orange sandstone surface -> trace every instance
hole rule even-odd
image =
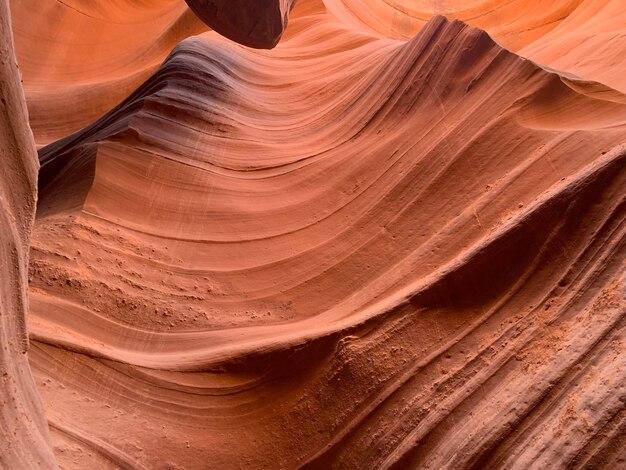
[[[0,195],[0,327],[0,468],[90,469],[499,469],[622,468],[626,466],[626,15],[622,0],[297,0],[106,0],[1,0]]]

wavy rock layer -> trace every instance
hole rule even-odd
[[[205,34],[182,42],[150,78],[111,112],[84,129],[41,150],[40,197],[31,256],[31,362],[44,400],[59,462],[66,468],[525,468],[609,468],[624,465],[626,362],[624,358],[626,169],[626,97],[608,86],[549,71],[502,48],[481,30],[436,16],[408,42],[377,36],[327,12],[320,2],[299,2],[283,41],[273,51],[253,51]]]
[[[105,2],[87,2],[83,0],[10,0],[16,47],[22,71],[32,127],[38,147],[51,143],[93,122],[124,99],[153,73],[177,43],[187,37],[204,32],[206,28],[180,0],[109,0]],[[543,64],[603,83],[626,93],[626,24],[623,19],[622,0],[572,0],[510,1],[492,0],[465,2],[452,1],[338,0],[323,0],[300,0],[298,10],[326,8],[341,21],[369,34],[396,39],[412,38],[435,13],[457,18],[488,31],[498,42],[513,51]],[[250,46],[269,47],[275,45],[287,23],[287,13],[294,3],[287,0],[248,1],[188,0],[189,5],[207,23],[222,33]],[[264,20],[256,24],[253,19],[258,16]]]
[[[414,36],[433,15],[437,14],[462,20],[474,26],[487,30],[496,41],[511,50],[540,63],[590,79],[599,81],[626,93],[626,22],[624,18],[624,5],[622,0],[477,0],[460,2],[456,0],[413,0],[409,2],[400,0],[324,0],[330,11],[347,23],[366,29],[379,36],[400,39],[407,39]]]
[[[0,468],[56,468],[41,402],[28,363],[28,340],[26,328],[28,255],[30,234],[34,218],[38,162],[34,142],[28,126],[28,117],[13,48],[8,3],[2,0],[0,6],[0,157],[3,166],[0,172],[0,280],[0,377]]]
[[[62,138],[100,117],[125,98],[154,72],[177,43],[188,36],[206,31],[206,27],[189,11],[181,0],[116,0],[96,1],[74,0],[10,0],[16,50],[23,76],[31,123],[36,142],[40,146]]]

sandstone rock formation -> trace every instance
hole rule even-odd
[[[2,167],[0,174],[0,395],[0,468],[55,468],[55,462],[49,440],[48,430],[41,403],[28,363],[28,340],[26,323],[27,307],[29,239],[34,216],[38,162],[34,142],[28,124],[28,116],[13,47],[8,2],[1,0],[0,5],[0,160]]]
[[[208,25],[214,30],[235,41],[251,47],[269,49],[275,47],[282,35],[287,25],[288,15],[296,0],[185,0],[191,9]]]
[[[41,146],[62,138],[99,118],[126,97],[152,74],[177,43],[188,36],[206,31],[206,27],[189,11],[182,0],[152,0],[148,1],[118,0],[95,1],[75,0],[11,0],[15,46],[23,76],[31,123],[36,143]]]
[[[25,64],[25,90],[40,156],[39,197],[30,250],[30,362],[45,409],[56,459],[61,468],[275,469],[450,468],[619,468],[626,465],[625,247],[626,241],[626,17],[615,0],[479,1],[314,0],[251,2],[188,1],[190,7],[216,31],[207,31],[180,1],[115,0],[105,7],[89,2],[45,2],[51,11],[78,23],[93,45],[108,35],[129,45],[123,49],[103,42],[101,54],[89,55],[86,43],[55,22],[35,34],[50,41],[50,63],[64,63],[69,69],[45,64],[26,19],[29,1],[13,0],[18,59]],[[33,187],[15,200],[33,201]],[[61,87],[70,106],[59,107]]]

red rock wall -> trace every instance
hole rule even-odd
[[[30,361],[46,411],[56,458],[62,468],[313,468],[469,468],[619,468],[624,465],[626,383],[625,330],[626,105],[624,71],[626,17],[612,0],[421,2],[362,0],[299,0],[293,9],[281,2],[215,3],[216,9],[187,2],[215,31],[206,31],[179,1],[116,0],[105,7],[80,2],[46,7],[81,29],[76,38],[60,25],[47,46],[52,58],[75,71],[46,66],[34,45],[23,2],[13,2],[18,56],[25,64],[25,89],[40,150],[39,199],[31,246],[29,332],[32,343]],[[94,44],[103,44],[107,33],[129,47],[102,46],[101,53],[88,54]],[[70,106],[60,109],[57,89],[67,87]],[[151,49],[149,39],[160,27],[168,33]],[[88,107],[90,96],[102,114]]]
[[[29,367],[27,354],[29,347],[26,322],[28,303],[28,264],[29,244],[35,209],[38,162],[33,137],[28,125],[28,115],[13,47],[8,4],[2,0],[0,6],[0,159],[2,166],[0,173],[0,391],[0,468],[56,468],[49,440],[48,429],[40,399]]]

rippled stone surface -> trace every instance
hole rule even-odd
[[[626,209],[626,18],[618,1],[456,1],[302,0],[296,2],[188,2],[203,23],[180,1],[49,2],[30,17],[25,0],[12,2],[16,46],[41,164],[37,213],[30,245],[30,362],[44,406],[56,459],[62,468],[315,468],[618,468],[624,465],[626,380],[624,348]],[[53,13],[61,19],[36,29]],[[72,34],[65,24],[75,24],[83,34]]]

